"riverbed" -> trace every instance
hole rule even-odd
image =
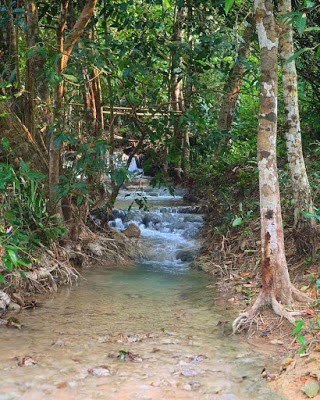
[[[183,206],[179,209],[165,206],[162,198],[161,207],[154,206],[147,216],[138,210],[132,214],[118,213],[114,224],[124,226],[133,221],[141,227],[140,249],[137,259],[130,267],[98,268],[81,270],[83,277],[76,286],[61,289],[32,310],[24,310],[16,316],[24,324],[21,330],[1,327],[0,358],[0,400],[19,399],[29,400],[60,399],[88,400],[93,399],[122,400],[158,400],[162,399],[231,400],[280,400],[285,398],[268,388],[261,376],[262,369],[271,366],[273,361],[269,356],[256,350],[235,336],[230,335],[230,322],[234,316],[226,304],[221,303],[215,290],[215,282],[203,273],[190,269],[190,248],[195,253],[200,245],[195,235],[201,226],[201,216]]]

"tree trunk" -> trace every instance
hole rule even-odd
[[[175,19],[173,31],[173,42],[176,47],[172,50],[171,61],[171,97],[172,109],[175,113],[174,119],[173,148],[173,155],[175,160],[173,163],[173,171],[174,177],[177,182],[181,182],[182,157],[183,155],[184,139],[183,129],[181,125],[180,115],[184,110],[183,81],[181,73],[182,69],[181,44],[184,42],[184,29],[186,14],[186,8],[177,5],[175,12]]]
[[[250,21],[243,34],[243,41],[239,48],[237,56],[237,60],[229,74],[229,76],[224,88],[224,94],[222,100],[217,127],[218,131],[227,131],[231,130],[233,124],[237,101],[239,96],[241,83],[246,69],[244,62],[247,58],[250,51],[250,43],[252,39],[254,31],[254,25],[252,21]]]
[[[294,317],[279,304],[290,305],[294,298],[298,300],[306,300],[306,296],[293,287],[290,280],[286,261],[278,179],[276,153],[277,119],[278,73],[277,55],[278,51],[278,32],[274,17],[272,0],[255,0],[254,4],[260,51],[261,73],[260,106],[258,136],[258,159],[261,221],[261,245],[262,289],[256,301],[248,313],[243,314],[234,321],[234,331],[236,331],[243,318],[252,319],[258,308],[270,302],[274,311],[294,324]]]
[[[62,0],[61,5],[61,9],[60,20],[57,29],[57,43],[59,52],[61,56],[57,62],[56,71],[59,76],[65,71],[74,46],[82,34],[90,19],[94,11],[97,0],[88,0],[85,5],[79,17],[67,37],[64,40],[64,33],[66,25],[67,12],[69,1],[67,0]],[[50,200],[55,213],[59,213],[59,207],[57,203],[56,186],[59,182],[60,166],[60,159],[61,145],[56,144],[55,132],[53,132],[50,137],[49,162],[49,180]],[[63,123],[64,117],[62,113],[64,92],[64,83],[63,80],[58,83],[55,89],[54,119],[59,129]]]
[[[25,123],[30,133],[46,157],[48,152],[47,147],[45,143],[46,139],[45,134],[46,128],[51,119],[51,112],[47,109],[51,102],[49,89],[44,77],[45,62],[38,49],[39,33],[38,12],[35,0],[28,0],[25,2],[26,12],[26,44],[29,51],[26,62],[26,91],[27,95],[26,102],[26,106],[24,112]],[[36,126],[41,126],[41,130]],[[46,173],[49,171],[42,171]]]
[[[261,70],[260,111],[259,117],[258,140],[258,158],[260,201],[261,227],[262,257],[261,261],[262,267],[262,279],[263,291],[269,295],[273,294],[284,304],[290,304],[292,300],[291,286],[286,262],[280,200],[276,154],[277,116],[278,72],[277,56],[278,50],[278,35],[273,15],[273,5],[271,0],[255,0],[256,19],[260,48]]]
[[[284,16],[292,11],[291,0],[280,0],[278,4],[279,14],[279,18],[281,22],[280,49],[280,56],[282,64],[282,71],[283,93],[285,109],[285,127],[287,154],[294,199],[294,232],[296,247],[299,253],[306,253],[314,255],[316,250],[315,220],[312,218],[306,219],[302,212],[305,211],[314,214],[312,196],[303,156],[301,136],[298,96],[297,74],[294,60],[287,62],[288,59],[294,55],[292,23]]]

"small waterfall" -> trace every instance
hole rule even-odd
[[[143,169],[138,167],[136,158],[134,157],[133,157],[128,168],[128,171],[134,173],[143,174]]]
[[[148,190],[143,193],[152,204],[152,208],[147,211],[135,209],[128,211],[124,208],[120,208],[114,209],[111,217],[110,226],[120,230],[125,229],[130,223],[134,223],[140,228],[141,234],[141,255],[140,262],[159,269],[168,271],[172,273],[179,273],[186,270],[199,249],[200,245],[196,238],[203,224],[203,216],[199,213],[199,209],[195,207],[180,205],[181,201],[181,196],[173,197],[160,191],[157,197],[153,191],[150,196]],[[170,207],[165,204],[169,197],[170,201]]]

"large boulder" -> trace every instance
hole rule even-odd
[[[135,224],[134,223],[130,223],[126,229],[121,232],[129,238],[139,238],[141,234],[140,228]]]

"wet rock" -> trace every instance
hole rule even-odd
[[[208,359],[208,357],[204,355],[195,355],[197,356],[193,356],[191,360],[193,362],[200,362],[206,359]]]
[[[189,382],[185,385],[182,387],[186,390],[198,390],[201,386],[201,384],[197,381],[191,381]]]
[[[51,345],[54,346],[62,347],[65,346],[65,341],[63,339],[59,339],[55,341],[53,341]]]
[[[136,224],[132,223],[130,223],[127,228],[123,231],[122,232],[124,235],[130,238],[139,238],[141,234],[141,232],[139,228]]]
[[[272,340],[271,339],[270,344],[279,345],[284,345],[284,342],[280,340],[274,339],[276,340]]]
[[[111,375],[111,371],[109,367],[107,366],[102,366],[95,367],[88,369],[88,373],[94,376],[99,376],[97,377],[105,376],[109,376]]]
[[[180,373],[180,375],[187,377],[193,377],[198,375],[198,372],[194,370],[187,368],[185,369],[183,369]]]
[[[313,398],[317,396],[319,392],[320,388],[319,382],[316,379],[312,378],[306,381],[304,386],[303,389],[304,393],[310,398]]]
[[[108,353],[107,357],[109,358],[116,359],[118,357],[118,353],[114,351],[113,351],[109,353]]]
[[[192,261],[195,255],[195,250],[193,249],[180,249],[176,254],[176,259],[180,259],[183,262],[188,262]]]
[[[18,312],[21,310],[21,306],[18,304],[12,301],[11,300],[8,306],[8,309],[9,311]]]
[[[10,297],[4,292],[0,290],[0,311],[2,310],[6,310],[6,309],[10,302]]]
[[[181,342],[177,339],[165,338],[161,340],[161,344],[169,345],[172,344],[178,344]]]

